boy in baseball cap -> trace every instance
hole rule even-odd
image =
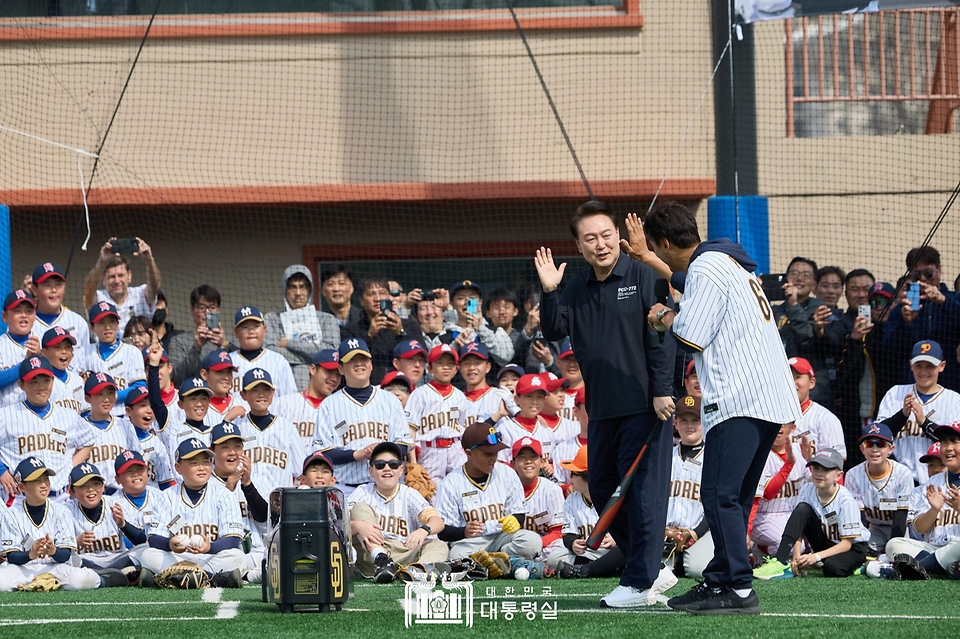
[[[558,356],[558,364],[561,375],[569,384],[566,389],[572,400],[573,396],[578,389],[583,387],[584,383],[579,365],[575,356],[571,342],[569,337],[566,337],[561,344]]]
[[[95,373],[99,372],[111,374],[121,392],[136,386],[146,386],[146,378],[142,355],[136,347],[122,342],[118,336],[120,316],[116,307],[110,302],[103,301],[95,304],[89,309],[89,320],[98,341],[83,347],[83,361],[88,370]],[[114,416],[123,417],[123,407],[118,405],[114,407]]]
[[[85,399],[90,406],[90,411],[80,417],[81,427],[90,432],[94,441],[87,461],[91,464],[103,464],[106,470],[105,481],[107,494],[111,495],[119,488],[110,463],[124,450],[140,447],[132,428],[128,427],[121,419],[114,416],[117,399],[117,385],[112,377],[104,372],[89,374],[84,387]],[[145,398],[146,389],[142,387],[135,387],[127,394],[128,402],[135,396]]]
[[[264,348],[263,344],[266,336],[266,329],[261,311],[253,306],[243,306],[235,313],[235,326],[234,333],[238,349],[230,354],[231,359],[238,370],[238,378],[234,379],[233,392],[239,392],[239,380],[251,369],[260,368],[269,372],[281,396],[297,392],[297,385],[291,368],[285,357],[278,352]]]
[[[115,506],[119,506],[125,522],[146,532],[150,525],[156,525],[156,519],[163,517],[160,508],[164,500],[163,493],[150,482],[156,483],[156,474],[150,470],[146,461],[138,450],[125,450],[117,456],[113,463],[114,474],[121,489],[106,499],[112,513]],[[138,561],[148,547],[145,534],[142,543],[132,545],[131,556]]]
[[[149,393],[146,388],[138,387],[131,390],[126,396],[125,407],[128,420],[133,427],[132,431],[136,438],[136,446],[131,446],[127,450],[142,450],[149,472],[149,482],[152,487],[165,490],[175,484],[175,474],[172,467],[171,451],[163,437],[155,432],[156,421],[154,410]],[[184,428],[184,424],[181,422],[170,428],[170,437],[168,441],[175,443],[173,435],[180,438],[188,436],[182,431],[194,432],[192,428]]]
[[[402,373],[413,382],[414,387],[419,386],[424,376],[428,352],[421,341],[417,339],[407,339],[398,343],[393,352],[393,359],[392,363],[395,370]]]
[[[320,451],[315,451],[306,457],[302,466],[302,474],[299,481],[300,485],[312,488],[331,487],[336,485],[337,481],[333,465],[327,457]]]
[[[530,437],[523,437],[514,442],[511,448],[512,466],[519,477],[524,490],[524,505],[527,516],[524,522],[525,528],[538,534],[541,539],[542,551],[539,559],[547,562],[552,554],[562,549],[563,507],[564,498],[562,489],[556,484],[540,476],[546,462],[540,441]]]
[[[54,385],[50,395],[52,402],[81,414],[89,408],[84,397],[84,380],[72,370],[77,339],[62,327],[56,326],[44,332],[41,342],[41,353],[51,364],[54,375]]]
[[[496,428],[501,434],[504,444],[511,447],[515,441],[524,437],[531,437],[541,442],[546,441],[552,441],[552,434],[548,426],[538,418],[545,402],[548,382],[540,375],[526,374],[518,380],[516,388],[516,402],[520,409],[519,413],[514,416],[504,416],[496,424]],[[511,460],[509,447],[500,454],[499,460],[509,464]]]
[[[66,283],[62,269],[56,264],[46,262],[37,266],[33,271],[29,281],[24,288],[36,298],[36,321],[33,327],[33,332],[39,339],[47,330],[59,325],[75,337],[79,345],[84,346],[91,342],[87,318],[63,305],[66,287]],[[71,368],[72,372],[79,375],[85,368],[81,352],[78,352]]]
[[[324,400],[339,388],[342,376],[339,370],[339,356],[336,350],[324,349],[313,355],[309,367],[309,383],[305,391],[284,395],[276,398],[273,404],[273,410],[280,416],[292,422],[297,428],[306,450],[311,446],[316,434],[316,419],[317,411]]]
[[[0,378],[0,388],[4,389],[4,393],[0,397],[0,402],[6,405],[15,401],[12,395],[17,389],[16,384],[17,378],[16,365],[30,355],[40,354],[41,340],[32,333],[36,315],[36,301],[28,292],[18,288],[5,296],[1,320],[7,325],[7,331],[0,338]]]
[[[210,416],[204,420],[210,427],[222,421],[234,421],[246,412],[246,408],[233,391],[238,390],[239,380],[235,375],[239,370],[238,365],[224,349],[209,352],[202,360],[200,376],[212,392],[210,399]]]
[[[461,348],[459,353],[460,363],[460,373],[465,383],[466,408],[460,420],[465,425],[489,419],[496,423],[501,417],[519,412],[511,390],[495,388],[488,385],[487,378],[492,366],[487,348],[480,342],[470,342]]]
[[[497,375],[497,380],[498,388],[504,389],[508,391],[515,397],[515,392],[516,386],[520,378],[526,374],[524,369],[519,365],[510,363],[501,368]]]
[[[823,406],[810,399],[810,392],[817,385],[813,367],[808,360],[798,357],[788,359],[795,383],[802,415],[796,422],[796,429],[793,435],[794,441],[799,441],[805,438],[812,449],[833,448],[846,458],[847,452],[841,423],[837,417]]]
[[[934,442],[928,449],[926,454],[920,457],[920,462],[926,464],[929,477],[942,472],[946,469],[941,457],[941,451],[940,442]]]
[[[400,401],[402,405],[405,409],[408,401],[414,389],[412,381],[401,372],[397,371],[391,371],[386,374],[381,381],[380,388],[396,396]]]

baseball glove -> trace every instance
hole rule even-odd
[[[418,492],[428,501],[433,497],[436,491],[436,485],[430,476],[428,472],[422,465],[410,462],[405,465],[405,484]]]
[[[448,563],[449,571],[448,570],[450,581],[482,581],[488,579],[489,575],[487,568],[468,557],[460,559]]]
[[[154,577],[154,582],[157,587],[168,589],[201,589],[210,587],[209,578],[202,568],[194,562],[181,561],[165,569]]]
[[[491,553],[486,551],[479,551],[470,555],[469,557],[487,569],[489,579],[497,579],[502,577],[511,573],[510,558],[506,553],[500,552]]]
[[[415,563],[402,566],[396,575],[403,581],[407,583],[427,582],[433,574],[433,570],[428,570],[427,567],[420,563]]]
[[[510,557],[511,570],[510,573],[511,578],[518,568],[526,568],[529,573],[528,580],[537,580],[547,578],[553,576],[554,571],[549,569],[544,563],[533,560],[520,557]]]
[[[41,592],[58,591],[61,587],[61,582],[50,573],[41,573],[34,576],[31,582],[19,585],[16,589],[20,591]]]

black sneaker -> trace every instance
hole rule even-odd
[[[238,569],[230,571],[223,571],[213,574],[210,579],[210,583],[212,587],[227,588],[242,588],[242,572]]]
[[[395,580],[399,569],[397,565],[388,554],[384,553],[377,556],[374,561],[374,580],[378,583],[384,584],[391,583]]]
[[[947,568],[947,573],[950,578],[955,579],[960,579],[960,561],[954,562]]]
[[[704,601],[714,596],[714,588],[710,587],[704,582],[700,582],[684,594],[671,598],[667,602],[668,607],[677,610],[686,610],[690,605]]]
[[[561,579],[578,579],[589,578],[587,569],[587,565],[581,565],[571,564],[564,562],[560,562],[556,570],[557,576]]]
[[[902,580],[930,580],[929,575],[917,559],[907,554],[902,553],[894,556],[893,561],[893,569],[895,573],[899,575]]]
[[[103,583],[102,587],[125,587],[130,585],[127,575],[116,569],[103,569],[95,571],[101,578]]]
[[[687,612],[697,615],[723,615],[760,614],[759,598],[754,590],[745,598],[741,597],[728,587],[724,587],[719,589],[709,588],[709,596],[696,603],[689,604],[686,608]]]
[[[155,587],[154,578],[154,573],[146,568],[142,568],[139,574],[139,577],[137,583],[138,587]]]

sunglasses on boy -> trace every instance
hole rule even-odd
[[[396,470],[400,468],[401,462],[398,460],[391,459],[393,460],[375,460],[370,464],[377,470],[382,470],[388,466],[392,470]]]
[[[481,446],[486,445],[496,445],[502,442],[502,437],[500,433],[492,428],[491,428],[489,432],[484,440],[472,446],[471,446],[469,450],[473,450]]]
[[[860,444],[865,448],[883,448],[890,444],[883,440],[875,439],[867,439]]]

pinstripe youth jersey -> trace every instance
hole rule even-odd
[[[524,528],[542,536],[548,534],[551,528],[564,525],[564,501],[562,489],[556,484],[551,481],[537,477],[530,493],[524,492],[524,506],[526,513]]]
[[[175,471],[174,467],[176,450],[182,440],[189,438],[194,438],[198,439],[208,447],[210,446],[213,426],[209,425],[204,422],[205,430],[201,431],[196,429],[188,423],[170,423],[165,427],[160,435],[161,440],[168,457],[170,467],[173,471],[174,478],[179,481],[180,477]]]
[[[757,513],[791,513],[800,501],[800,490],[810,479],[810,473],[803,459],[803,454],[800,449],[800,444],[791,444],[793,448],[793,455],[796,460],[785,481],[772,499],[764,499],[763,494],[771,480],[778,475],[786,463],[782,457],[771,450],[767,455],[767,462],[763,468],[763,473],[760,477],[760,482],[757,486],[757,497],[761,498],[757,506]]]
[[[328,450],[334,448],[344,448],[350,450],[360,450],[371,444],[383,441],[389,441],[410,447],[414,444],[405,412],[398,398],[392,394],[373,386],[371,397],[362,405],[342,389],[332,394],[321,404],[317,422],[317,436],[311,448],[315,450]],[[370,481],[368,461],[361,460],[337,465],[336,473],[339,483],[357,485]]]
[[[405,407],[410,426],[416,431],[415,438],[416,443],[431,441],[438,439],[459,439],[465,427],[463,420],[469,402],[463,392],[451,386],[447,395],[443,396],[434,386],[429,383],[415,389],[410,395]]]
[[[920,537],[925,541],[936,547],[941,547],[951,543],[960,542],[960,511],[955,510],[946,501],[938,514],[932,529]],[[946,495],[947,488],[948,472],[942,472],[935,475],[915,490],[911,496],[911,504],[907,519],[911,522],[931,508],[926,496],[927,486],[934,486]]]
[[[926,464],[920,463],[919,458],[924,455],[933,441],[926,436],[912,413],[903,427],[895,437],[895,453],[898,460],[910,468],[916,482],[922,484],[929,478]],[[924,415],[936,424],[949,424],[960,421],[960,394],[939,386],[937,391],[922,404]],[[877,421],[882,421],[902,410],[905,397],[911,393],[920,400],[920,396],[914,385],[898,385],[889,389],[881,401],[877,414]]]
[[[44,322],[38,314],[32,329],[32,334],[42,341],[43,336],[46,331],[56,326],[62,327],[78,341],[74,349],[74,357],[68,369],[77,374],[87,370],[85,360],[86,356],[84,349],[91,343],[89,327],[86,318],[66,307],[61,307],[61,314],[49,323]]]
[[[796,422],[796,428],[791,436],[793,442],[800,442],[804,435],[810,443],[818,450],[829,447],[837,450],[844,458],[848,457],[841,423],[838,418],[825,407],[809,399],[806,407],[801,406],[801,416]]]
[[[668,506],[666,525],[694,529],[704,517],[703,507],[700,499],[703,453],[703,447],[695,456],[685,461],[681,455],[680,447],[676,446],[673,451],[672,458],[671,483]]]
[[[503,417],[496,423],[496,429],[501,435],[502,443],[508,447],[498,452],[498,460],[509,464],[512,460],[511,448],[514,442],[524,437],[528,437],[538,440],[541,444],[544,456],[548,456],[548,447],[552,447],[551,432],[548,426],[538,419],[530,430],[521,425],[514,417]]]
[[[239,506],[245,533],[249,532],[251,540],[251,553],[264,553],[264,535],[268,529],[268,522],[257,522],[250,513],[247,501],[240,482],[237,481],[232,492],[226,487],[226,481],[214,473],[211,482],[217,482],[224,491],[231,495],[236,499]]]
[[[119,504],[123,511],[125,521],[147,532],[151,527],[155,528],[161,525],[159,519],[165,498],[160,490],[151,486],[146,486],[145,496],[142,506],[137,507],[123,491],[119,491],[106,498],[109,505]]]
[[[191,536],[196,534],[208,536],[211,541],[230,536],[242,538],[245,534],[239,505],[234,496],[215,480],[211,480],[206,486],[202,495],[196,504],[190,502],[183,484],[161,492],[162,502],[156,524],[148,528],[148,535],[156,535],[171,538],[178,534],[184,534]]]
[[[148,301],[146,293],[148,284],[143,284],[136,286],[128,286],[126,298],[120,303],[116,303],[106,290],[100,288],[96,292],[96,302],[108,302],[115,305],[120,316],[118,330],[118,335],[122,335],[127,323],[136,316],[141,315],[152,317],[156,309],[156,298]]]
[[[484,421],[500,410],[501,403],[506,404],[507,408],[514,402],[512,396],[507,390],[488,386],[480,392],[468,392],[464,394],[467,399],[466,406],[461,415],[461,424],[464,429],[477,421]]]
[[[563,534],[575,534],[580,538],[585,539],[590,536],[599,518],[598,514],[592,503],[587,500],[582,493],[571,492],[564,502],[564,521]]]
[[[679,312],[672,326],[675,337],[694,350],[693,358],[702,392],[702,424],[705,437],[712,426],[736,416],[750,417],[778,424],[795,422],[801,415],[795,386],[771,307],[756,277],[728,255],[715,251],[706,251],[699,255],[689,266]]]
[[[108,557],[124,551],[127,547],[124,543],[124,536],[114,520],[106,496],[101,501],[102,507],[100,517],[95,520],[90,518],[81,508],[78,502],[73,499],[68,500],[65,506],[70,515],[73,526],[73,535],[78,536],[87,531],[91,531],[97,536],[90,549],[84,548],[78,549],[79,554],[94,557]]]
[[[564,461],[569,461],[574,459],[581,446],[586,445],[586,439],[581,440],[579,434],[574,437],[556,444],[553,451],[553,477],[556,482],[560,484],[566,484],[570,482],[570,471],[562,467],[560,463]]]
[[[210,427],[214,426],[225,420],[226,415],[234,408],[238,406],[243,408],[245,412],[249,410],[249,406],[242,399],[238,394],[234,395],[232,394],[222,398],[211,397],[210,406],[203,420],[204,424]],[[181,416],[184,416],[183,410],[178,408]]]
[[[544,427],[548,437],[546,441],[541,441],[543,449],[543,457],[550,462],[554,459],[553,454],[554,448],[560,443],[580,434],[580,422],[571,420],[558,416],[551,418],[541,415],[538,419]]]
[[[85,399],[84,392],[84,380],[68,370],[66,374],[66,379],[62,380],[55,375],[49,399],[50,402],[80,414],[90,409]],[[14,389],[13,393],[5,396],[14,398],[11,404],[24,401],[26,397],[25,393],[20,389],[16,383],[4,390]]]
[[[106,373],[112,376],[119,390],[123,390],[129,387],[136,381],[146,381],[146,376],[142,354],[137,348],[129,344],[121,343],[119,347],[109,355],[106,359],[102,358],[97,344],[91,344],[84,348],[85,365],[89,371]],[[125,406],[118,401],[112,412],[115,416],[125,416]]]
[[[230,352],[230,359],[238,369],[233,378],[233,392],[240,400],[241,381],[246,372],[255,368],[262,368],[270,374],[276,389],[276,395],[280,397],[297,392],[297,388],[291,367],[284,357],[278,353],[267,349],[261,349],[260,354],[249,360],[238,351]]]
[[[132,428],[137,440],[139,450],[147,465],[148,481],[149,486],[159,489],[159,484],[174,480],[173,459],[160,436],[153,431],[144,431],[137,429],[131,424]]]
[[[282,417],[271,415],[272,419],[262,431],[246,415],[234,423],[243,438],[243,446],[252,463],[251,478],[261,495],[269,495],[274,488],[295,486],[295,479],[300,476],[303,462],[307,455],[299,433],[293,423]],[[226,432],[231,432],[227,423],[224,427]]]
[[[22,346],[12,339],[9,332],[5,332],[0,337],[0,370],[6,370],[18,366],[26,357],[26,347]],[[16,380],[12,384],[0,389],[0,406],[6,406],[11,405],[23,399],[23,393]]]
[[[818,516],[827,538],[835,543],[839,543],[843,539],[847,539],[853,542],[867,542],[870,538],[870,533],[862,523],[859,505],[848,489],[840,485],[836,485],[836,492],[830,500],[826,502],[821,501],[815,485],[808,483],[801,488],[799,501],[810,505]]]
[[[911,494],[914,488],[913,475],[909,468],[893,460],[888,460],[888,473],[877,480],[868,475],[866,462],[859,464],[845,474],[844,484],[857,500],[870,527],[880,526],[892,528],[894,513],[898,510],[909,510]]]
[[[426,524],[433,510],[426,500],[416,491],[401,483],[396,487],[396,491],[389,497],[384,497],[372,481],[356,488],[347,499],[348,506],[351,510],[357,503],[364,503],[370,506],[378,516],[378,523],[384,538],[402,542],[422,524]]]
[[[28,516],[26,499],[5,510],[0,517],[0,555],[16,551],[28,552],[34,542],[48,535],[58,548],[78,549],[70,514],[63,505],[53,502],[47,499],[44,520],[38,525]],[[31,560],[30,564],[43,563],[51,564],[55,561],[51,556],[44,559]]]
[[[315,429],[319,408],[324,398],[317,399],[309,397],[303,392],[297,392],[280,397],[272,403],[271,409],[275,414],[292,422],[297,429],[303,442],[304,448],[310,450],[316,435]]]
[[[466,474],[463,466],[444,477],[434,498],[434,505],[447,526],[464,527],[471,521],[483,521],[483,535],[502,533],[502,525],[497,521],[507,515],[526,513],[523,497],[523,487],[515,471],[508,466],[497,463],[484,485],[480,485]]]
[[[93,445],[95,439],[89,429],[82,428],[77,414],[65,408],[51,404],[44,417],[40,417],[23,402],[0,409],[0,460],[13,470],[24,457],[32,455],[39,457],[56,475],[51,478],[51,490],[62,490],[67,483],[72,465],[72,457],[75,450]]]
[[[119,488],[116,479],[114,464],[117,457],[126,450],[140,450],[140,445],[133,426],[127,419],[112,416],[106,428],[102,429],[94,425],[88,415],[78,418],[79,427],[90,434],[92,441],[91,451],[87,461],[100,469],[105,481],[106,487]]]

